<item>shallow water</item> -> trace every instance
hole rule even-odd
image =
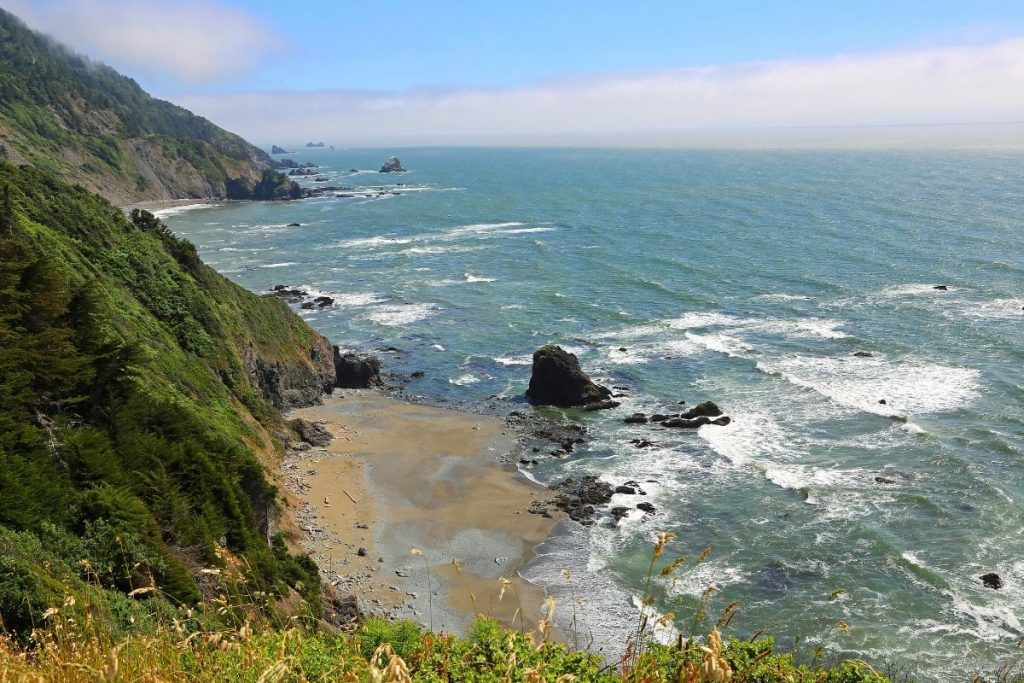
[[[407,390],[437,400],[479,403],[492,395],[520,397],[528,381],[530,353],[544,342],[562,343],[603,383],[630,387],[622,409],[579,417],[596,438],[569,458],[543,462],[530,473],[545,482],[576,473],[596,473],[613,483],[639,479],[659,511],[652,518],[633,513],[617,527],[564,528],[526,573],[570,601],[571,590],[585,594],[596,646],[620,642],[632,619],[656,531],[677,532],[667,557],[711,551],[708,561],[665,588],[657,609],[675,612],[685,632],[703,589],[714,584],[711,613],[735,599],[743,604],[731,627],[740,634],[767,628],[787,643],[824,644],[830,653],[908,664],[921,680],[960,680],[1011,655],[1024,618],[1024,369],[1024,155],[994,151],[691,151],[418,149],[399,151],[408,174],[347,173],[350,167],[373,169],[393,150],[305,150],[288,157],[325,164],[330,184],[357,188],[405,183],[384,199],[323,197],[290,203],[247,203],[169,212],[167,223],[197,244],[206,262],[253,291],[288,283],[336,298],[334,307],[301,315],[343,347],[366,351],[394,345],[404,353],[382,355],[390,372],[425,371]],[[732,425],[682,433],[620,423],[629,411],[657,412],[678,401],[715,400],[733,419]],[[997,592],[981,586],[978,574],[1000,572],[1006,586]],[[638,451],[628,441],[643,435],[658,446]],[[571,564],[575,587],[567,587],[557,572]],[[634,505],[637,498],[618,495],[612,505]]]

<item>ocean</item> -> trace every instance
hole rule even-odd
[[[676,583],[659,579],[656,609],[687,634],[706,588],[711,616],[733,600],[741,603],[728,632],[748,636],[764,628],[808,662],[820,644],[827,656],[864,658],[882,669],[891,661],[925,681],[963,680],[1010,660],[1024,628],[1024,156],[1019,150],[697,150],[412,148],[393,150],[301,150],[287,157],[320,164],[328,185],[354,188],[353,197],[179,208],[162,212],[171,229],[195,242],[208,264],[256,293],[283,283],[335,298],[333,306],[298,313],[341,347],[380,355],[387,372],[403,377],[423,370],[405,392],[442,404],[461,405],[521,409],[533,350],[546,343],[561,343],[599,383],[626,388],[619,409],[573,416],[590,429],[591,441],[565,458],[543,458],[526,472],[543,483],[593,473],[614,484],[637,479],[658,511],[653,516],[636,509],[614,527],[607,516],[590,528],[564,523],[523,573],[572,605],[572,594],[586,596],[580,617],[597,648],[621,641],[634,624],[655,534],[663,530],[678,535],[664,556],[691,558]],[[691,431],[622,424],[627,414],[663,412],[680,402],[716,401],[733,423]],[[394,152],[410,172],[385,176],[375,171]],[[1003,589],[987,589],[977,577],[991,571],[1003,577]],[[359,196],[380,184],[395,192],[381,198]],[[617,495],[611,505],[635,506],[638,496]],[[651,448],[635,448],[636,437],[656,442]],[[570,567],[572,586],[558,575]]]

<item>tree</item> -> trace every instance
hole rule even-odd
[[[17,226],[17,220],[14,209],[9,186],[5,185],[0,193],[0,235],[12,236]]]

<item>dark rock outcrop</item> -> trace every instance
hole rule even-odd
[[[979,577],[979,578],[986,587],[996,590],[1003,587],[1003,582],[1000,576],[995,573],[987,573]]]
[[[648,502],[641,502],[636,505],[637,509],[641,510],[647,514],[656,514],[656,507],[652,504]]]
[[[692,419],[700,417],[717,417],[723,415],[721,409],[713,402],[708,401],[699,404],[693,408],[681,414],[679,417],[685,419]]]
[[[707,424],[711,424],[711,419],[705,416],[702,416],[691,419],[679,417],[669,419],[661,423],[663,426],[671,428],[695,429]]]
[[[362,620],[363,616],[357,596],[351,593],[342,593],[331,587],[326,587],[321,594],[322,613],[324,621],[339,629],[346,629]]]
[[[936,285],[932,287],[934,290],[947,291],[949,289],[947,285]]]
[[[341,353],[339,347],[335,346],[333,350],[333,359],[336,377],[335,386],[342,388],[367,388],[381,385],[380,370],[380,363],[378,359],[372,356],[361,357],[354,353]]]
[[[271,155],[272,154],[288,154],[287,150],[284,149],[276,145],[272,145]]]
[[[852,354],[856,357],[867,358],[873,357],[873,354],[871,352],[863,351],[857,351]]]
[[[260,390],[264,398],[277,409],[288,409],[313,405],[320,403],[324,395],[330,393],[335,383],[335,373],[330,342],[325,338],[320,335],[309,350],[305,362],[296,361],[288,362],[267,359],[258,354],[251,343],[243,351],[243,360],[249,376]]]
[[[620,405],[620,402],[609,399],[603,400],[585,404],[583,407],[583,411],[592,412],[616,408]]]
[[[613,491],[611,485],[598,479],[590,474],[577,478],[569,478],[551,486],[551,490],[557,495],[551,503],[568,514],[570,518],[586,526],[592,523],[596,506],[607,504],[611,500]]]
[[[403,168],[400,161],[397,156],[390,156],[385,160],[380,169],[380,173],[406,172],[407,169]]]
[[[626,424],[648,424],[648,419],[644,413],[634,413],[634,414],[626,418],[622,421]]]
[[[557,345],[546,345],[537,350],[533,356],[532,374],[526,396],[535,404],[565,407],[579,406],[606,401],[611,392],[606,388],[596,384],[582,371],[575,355],[567,352]]]
[[[310,148],[322,148],[326,147],[325,143],[321,141],[317,143],[309,142],[305,145],[305,147]]]
[[[299,438],[303,442],[312,446],[323,447],[329,445],[333,437],[322,425],[301,418],[297,418],[290,421],[289,425]]]

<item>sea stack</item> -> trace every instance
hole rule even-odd
[[[341,388],[367,388],[381,385],[382,381],[380,377],[380,363],[378,359],[372,356],[361,357],[351,352],[342,354],[338,346],[333,346],[333,356],[336,378],[336,387]]]
[[[611,393],[610,390],[593,382],[581,369],[577,357],[556,345],[545,345],[534,353],[531,379],[526,394],[533,404],[567,407],[587,405],[605,401]]]
[[[406,169],[401,164],[400,159],[396,156],[390,156],[385,160],[380,169],[380,173],[406,172]]]
[[[288,151],[276,145],[272,145],[271,154],[287,154]]]

